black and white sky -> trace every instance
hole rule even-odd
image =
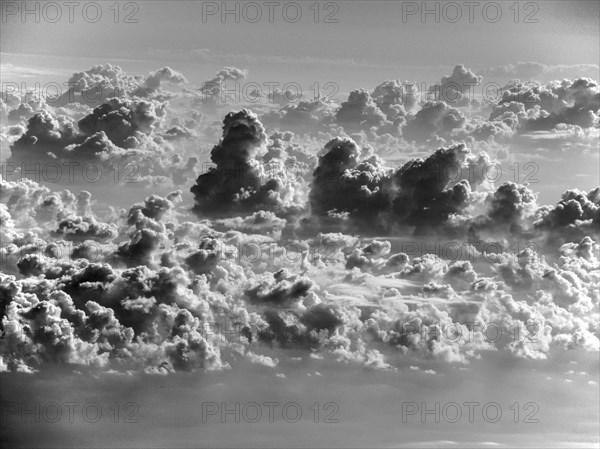
[[[596,1],[132,1],[1,1],[0,29],[0,398],[1,447],[143,448],[188,447],[599,447],[600,263],[600,3]]]

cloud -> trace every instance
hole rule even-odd
[[[386,167],[383,161],[376,156],[363,158],[361,150],[352,139],[334,139],[327,144],[316,168],[310,195],[311,213],[327,221],[327,217],[356,224],[364,230],[369,228],[374,232],[390,231],[394,227],[409,226],[422,233],[443,224],[454,214],[458,214],[469,205],[471,194],[471,183],[475,187],[483,181],[477,167],[485,164],[485,157],[476,157],[462,144],[439,150],[426,159],[411,160],[396,170]],[[465,172],[479,173],[468,181],[460,178],[460,174]]]
[[[212,104],[227,103],[228,97],[226,90],[226,81],[239,81],[247,77],[247,72],[246,70],[233,67],[224,67],[211,79],[203,83],[200,89],[202,101],[203,103]]]
[[[325,99],[318,98],[313,100],[301,100],[296,104],[286,104],[281,109],[265,113],[261,118],[268,126],[274,127],[282,131],[289,131],[310,134],[325,130],[327,126],[333,122],[337,105]]]
[[[425,103],[417,113],[408,117],[406,124],[403,129],[403,135],[406,140],[424,141],[436,137],[449,138],[454,130],[463,127],[466,122],[466,118],[459,110],[449,105],[442,101],[430,101]]]
[[[206,173],[200,175],[191,190],[195,199],[194,211],[201,215],[223,215],[246,212],[261,209],[279,212],[293,205],[295,191],[292,180],[280,164],[279,169],[268,170],[258,159],[267,152],[268,135],[257,116],[248,109],[235,113],[228,113],[223,122],[223,137],[211,152],[211,159],[215,166]],[[277,167],[274,163],[269,168]]]
[[[385,122],[386,118],[385,114],[380,110],[366,90],[355,90],[350,93],[347,101],[342,103],[336,114],[336,122],[341,125],[349,132],[364,129],[368,130],[372,127],[379,128]]]
[[[29,119],[26,132],[11,146],[11,160],[15,161],[32,160],[37,162],[41,161],[92,160],[105,160],[126,153],[120,149],[141,147],[146,135],[150,135],[158,124],[163,111],[150,102],[125,100],[113,98],[95,109],[76,124],[68,118],[61,116],[55,117],[49,112],[44,110]]]
[[[99,106],[111,98],[140,98],[156,96],[163,96],[168,95],[161,90],[161,85],[167,83],[174,85],[187,83],[187,79],[180,73],[166,66],[150,73],[146,76],[135,76],[129,75],[119,66],[108,63],[101,65],[97,65],[86,71],[74,73],[65,84],[64,92],[57,98],[48,99],[48,103],[56,108],[78,103],[92,107]]]
[[[247,290],[246,294],[251,302],[262,304],[267,303],[272,304],[277,307],[295,307],[309,292],[313,284],[309,279],[292,275],[288,270],[284,269],[273,274],[274,282],[264,281],[259,284]]]
[[[517,123],[522,131],[531,131],[550,130],[556,128],[558,124],[576,125],[587,129],[598,123],[598,116],[600,108],[600,89],[595,81],[588,78],[577,78],[579,79],[550,82],[546,85],[540,85],[536,83],[523,83],[516,81],[510,83],[504,88],[501,99],[490,115],[490,120],[499,118],[505,121],[510,117],[513,126]],[[505,112],[512,113],[507,116]]]
[[[99,222],[92,216],[70,216],[61,220],[55,233],[56,236],[60,236],[68,240],[82,241],[92,239],[100,241],[106,241],[113,240],[118,234],[118,230],[116,225],[112,223],[107,223]]]
[[[567,190],[554,206],[541,205],[532,186],[509,182],[492,185],[484,175],[495,154],[537,130],[592,144],[597,114],[597,82],[581,77],[536,87],[518,82],[508,84],[498,104],[461,103],[460,109],[448,101],[419,102],[398,80],[386,81],[371,90],[354,90],[341,106],[324,99],[276,105],[266,112],[243,109],[225,114],[198,110],[197,95],[172,96],[166,86],[186,83],[183,75],[167,67],[147,75],[131,77],[116,66],[98,66],[74,76],[82,94],[95,83],[124,89],[117,98],[107,99],[92,110],[71,103],[59,108],[8,97],[1,110],[27,126],[20,137],[3,128],[3,140],[12,144],[12,161],[136,161],[143,172],[145,201],[128,203],[116,186],[105,189],[129,207],[102,208],[92,184],[87,191],[61,190],[30,180],[0,180],[0,255],[1,369],[30,373],[56,363],[75,367],[87,365],[98,371],[162,373],[230,368],[240,358],[272,368],[301,353],[382,370],[434,360],[437,368],[421,373],[443,373],[444,364],[466,364],[495,350],[507,357],[545,359],[570,348],[598,352],[598,257],[600,188]],[[441,82],[446,86],[480,80],[472,71],[460,66]],[[491,322],[514,331],[494,341],[480,331]],[[240,81],[245,72],[231,67],[218,73],[212,81]],[[449,239],[466,251],[450,254],[439,249]],[[213,168],[197,174],[209,149]],[[175,183],[191,187],[192,195],[171,186]],[[527,243],[513,248],[514,238]],[[260,355],[264,347],[276,355]]]
[[[169,67],[163,67],[163,68],[150,73],[145,79],[143,83],[133,94],[134,95],[145,97],[156,92],[160,89],[162,83],[179,84],[187,83],[187,80],[181,73],[174,70]]]
[[[432,89],[436,94],[438,100],[457,107],[461,107],[468,106],[473,99],[476,87],[480,85],[482,81],[482,77],[475,74],[463,65],[457,65],[450,76],[446,76],[442,77],[441,82]]]
[[[499,79],[507,81],[511,79],[546,81],[557,79],[572,78],[578,76],[594,77],[598,74],[599,66],[596,64],[555,65],[549,65],[531,61],[529,62],[518,62],[514,64],[510,64],[483,69],[479,73],[486,78]]]
[[[551,232],[554,237],[566,238],[570,240],[583,238],[587,234],[598,234],[600,221],[600,188],[595,188],[589,192],[574,190],[570,190],[564,193],[561,200],[554,206],[543,206],[536,211],[536,220],[534,224],[537,229]]]
[[[80,120],[78,124],[80,131],[87,135],[93,135],[100,132],[104,132],[111,141],[116,145],[126,148],[135,147],[137,142],[136,134],[139,133],[148,135],[153,131],[159,119],[160,109],[158,111],[153,103],[143,101],[139,102],[123,101],[115,99],[110,99],[105,103],[94,109],[93,113]]]
[[[284,259],[282,268],[243,264],[225,242],[233,237],[233,229],[253,232],[279,218],[265,211],[242,218],[219,220],[220,232],[199,223],[179,222],[177,208],[183,201],[181,192],[150,196],[142,203],[134,204],[113,227],[95,218],[89,193],[56,195],[33,182],[3,183],[2,223],[16,236],[24,234],[25,226],[48,239],[52,236],[103,241],[109,229],[110,239],[127,239],[122,244],[106,247],[118,258],[103,262],[58,257],[53,251],[25,253],[18,261],[19,276],[0,274],[3,321],[2,358],[7,370],[36,370],[49,363],[86,364],[101,369],[138,369],[147,372],[226,368],[221,355],[239,345],[266,344],[281,346],[277,359],[257,354],[254,350],[241,352],[252,362],[275,367],[288,348],[304,349],[377,369],[391,369],[401,357],[432,358],[448,363],[464,363],[490,349],[506,351],[517,357],[548,358],[552,348],[580,347],[595,352],[600,346],[596,333],[598,244],[590,236],[561,246],[554,265],[530,247],[516,255],[501,251],[487,258],[488,270],[481,271],[467,260],[451,261],[430,253],[416,258],[393,251],[390,241],[375,239],[363,241],[357,237],[340,234],[318,234],[319,242],[339,245],[342,257],[305,259],[301,275]],[[414,161],[387,176],[399,182],[400,191],[416,203],[410,214],[420,221],[439,195],[449,195],[441,179],[438,184],[425,176],[436,163],[459,161],[475,164],[477,160],[462,146],[439,150],[427,159]],[[486,198],[488,218],[498,226],[519,224],[534,205],[534,195],[521,186],[507,183]],[[537,214],[540,230],[551,223],[562,226],[596,218],[596,192],[567,192],[562,201],[581,201],[583,213],[563,221],[549,220],[553,208]],[[333,141],[320,166],[349,170],[361,164],[361,151],[350,140]],[[536,324],[535,341],[490,340],[477,330],[490,321],[509,329],[521,328],[524,336],[532,334],[531,322]],[[346,302],[329,292],[344,284],[357,300],[361,294],[374,303]],[[455,330],[454,336],[440,337],[448,326]],[[422,191],[421,179],[431,190]]]
[[[418,104],[418,88],[416,83],[411,83],[407,81],[403,82],[396,80],[388,80],[375,87],[371,95],[373,99],[378,106],[386,115],[389,120],[394,120],[400,116],[405,115],[405,110],[411,110]]]
[[[312,213],[318,215],[326,215],[331,211],[348,212],[355,209],[359,215],[368,209],[372,217],[377,217],[377,206],[385,208],[386,194],[383,190],[383,183],[387,174],[382,161],[375,156],[364,161],[361,160],[362,151],[352,139],[338,139],[332,140],[325,145],[324,152],[313,175],[313,183],[310,195]]]

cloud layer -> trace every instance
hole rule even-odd
[[[246,79],[248,72],[229,66],[195,89],[182,74],[166,66],[145,76],[130,76],[117,66],[105,65],[72,75],[75,95],[57,103],[5,95],[0,106],[9,120],[1,135],[11,152],[0,185],[1,248],[0,309],[2,315],[1,370],[31,372],[52,364],[164,374],[175,371],[235,368],[235,355],[272,368],[295,350],[379,369],[394,369],[403,357],[463,364],[496,350],[515,356],[543,360],[555,351],[576,347],[598,352],[600,188],[568,190],[551,205],[540,204],[533,186],[514,181],[493,182],[487,169],[525,139],[566,139],[583,155],[597,142],[600,93],[597,82],[585,77],[539,84],[511,81],[493,98],[474,98],[464,87],[481,85],[483,77],[459,65],[437,87],[421,94],[399,80],[387,80],[372,89],[355,89],[341,102],[320,98],[285,102],[281,93],[250,108],[225,95],[227,83]],[[59,186],[21,175],[32,164],[135,164],[136,187],[146,187],[144,200],[121,208],[101,205],[123,195],[123,181],[94,184],[74,181]],[[117,92],[94,105],[82,101],[98,88]],[[506,332],[494,339],[482,330],[492,322]],[[278,349],[277,359],[259,353],[266,347]]]

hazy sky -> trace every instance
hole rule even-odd
[[[269,6],[260,1],[261,17],[255,24],[242,19],[236,24],[234,14],[226,15],[224,24],[220,15],[221,2],[213,3],[220,9],[214,15],[203,15],[202,2],[184,1],[145,1],[126,7],[122,4],[116,24],[114,3],[100,2],[102,15],[96,23],[89,23],[98,14],[94,8],[75,7],[71,24],[67,5],[61,5],[62,17],[54,24],[42,19],[56,17],[56,11],[49,8],[40,11],[41,23],[33,23],[35,15],[22,16],[23,2],[3,2],[2,46],[3,81],[23,80],[22,74],[29,72],[30,80],[40,78],[65,80],[63,76],[101,62],[116,62],[128,71],[145,72],[166,64],[185,73],[192,82],[202,80],[224,65],[247,67],[251,78],[276,81],[318,82],[335,81],[344,89],[371,86],[384,79],[397,78],[427,82],[439,81],[439,75],[460,62],[476,70],[523,61],[533,61],[550,65],[597,64],[599,59],[598,29],[599,25],[599,3],[595,1],[540,1],[527,7],[521,2],[517,24],[511,2],[500,2],[502,15],[494,24],[484,18],[493,19],[496,13],[494,7],[475,6],[470,24],[469,8],[459,1],[462,17],[455,23],[449,23],[457,13],[452,8],[440,9],[440,20],[438,24],[434,14],[427,15],[423,22],[420,9],[410,16],[410,2],[378,1],[340,1],[327,7],[321,2],[317,24],[313,2],[299,2],[303,14],[295,24],[285,20],[283,7],[290,2],[280,2],[273,8],[273,22],[269,23]],[[240,18],[256,16],[256,9],[241,6]],[[288,6],[284,13],[288,19],[294,19],[295,9]],[[9,3],[17,3],[19,11],[13,12]],[[435,9],[434,2],[429,2],[425,8]],[[25,2],[32,11],[35,2]],[[338,23],[322,23],[328,18]],[[138,23],[123,23],[136,19]]]

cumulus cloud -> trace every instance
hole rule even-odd
[[[313,100],[302,100],[295,104],[287,104],[278,110],[266,112],[261,118],[267,125],[278,129],[282,131],[289,131],[308,134],[313,134],[324,130],[329,124],[333,123],[337,106],[327,99],[318,98]]]
[[[161,90],[161,85],[168,83],[175,85],[187,83],[187,79],[180,73],[169,67],[164,67],[152,72],[145,76],[136,76],[128,75],[121,67],[109,63],[95,66],[85,71],[74,73],[66,83],[62,93],[59,97],[48,99],[50,105],[56,108],[72,105],[77,103],[91,107],[96,107],[112,98],[127,98],[140,97],[138,98],[157,96],[166,97],[170,96]]]
[[[411,83],[407,81],[403,82],[396,80],[388,80],[375,87],[371,95],[373,99],[378,106],[386,115],[389,120],[394,120],[405,114],[406,110],[411,110],[417,105],[419,92],[416,83]]]
[[[114,98],[94,109],[92,113],[81,119],[77,124],[65,117],[54,117],[49,111],[43,111],[33,116],[28,122],[27,131],[11,146],[11,159],[15,161],[32,160],[36,162],[42,161],[69,160],[106,160],[115,154],[124,153],[118,149],[137,148],[144,137],[150,135],[160,120],[161,109],[150,102],[125,100]]]
[[[542,131],[554,129],[558,124],[576,125],[586,129],[597,125],[600,106],[600,89],[596,81],[588,78],[579,78],[571,80],[554,81],[542,86],[537,83],[522,83],[518,81],[511,82],[504,88],[501,99],[490,115],[490,120],[511,120],[513,126],[517,123],[522,131]]]
[[[441,82],[432,89],[436,94],[437,99],[454,106],[468,106],[474,98],[476,87],[480,85],[482,77],[475,74],[463,65],[459,65],[454,68],[452,75],[442,77]]]
[[[139,96],[144,97],[157,92],[160,88],[162,83],[179,84],[188,83],[187,79],[181,73],[174,70],[169,67],[164,67],[151,73],[144,79],[143,84],[132,94]]]
[[[201,98],[203,103],[212,104],[227,103],[228,99],[228,95],[226,89],[226,85],[227,81],[239,81],[245,79],[248,71],[234,67],[225,67],[217,73],[214,77],[204,82],[200,89],[201,93]]]
[[[543,206],[536,211],[536,220],[534,224],[536,228],[545,231],[550,231],[555,239],[557,237],[570,240],[583,238],[586,234],[597,235],[600,231],[600,188],[595,188],[589,192],[574,190],[570,190],[564,193],[561,200],[554,206]]]
[[[381,111],[366,90],[357,90],[351,92],[347,101],[342,103],[336,114],[336,122],[345,127],[349,132],[364,129],[368,130],[372,127],[379,128],[385,122],[386,118],[385,114]]]
[[[100,104],[109,98],[125,96],[131,95],[139,87],[140,77],[130,76],[119,66],[108,63],[109,64],[97,65],[88,70],[74,73],[67,82],[68,89],[55,103],[56,107],[63,106],[70,103],[81,103],[92,107]]]
[[[453,130],[462,128],[466,122],[465,116],[457,109],[442,101],[430,101],[425,103],[417,113],[408,117],[406,124],[403,129],[403,137],[408,140],[423,141],[437,137],[447,138],[451,137]]]
[[[111,98],[78,120],[74,120],[70,114],[43,110],[33,115],[27,122],[27,127],[19,137],[12,139],[8,161],[10,170],[6,174],[8,179],[18,179],[30,177],[64,185],[81,182],[106,184],[117,183],[130,186],[166,184],[179,185],[186,183],[197,175],[196,171],[200,161],[198,157],[185,150],[186,142],[194,140],[195,134],[183,128],[172,128],[163,132],[163,121],[167,107],[165,103],[154,100],[133,100],[125,98]]]
[[[556,130],[565,125],[592,131],[597,122],[598,86],[586,77],[535,86],[515,81],[507,85],[499,102],[486,110],[487,121],[463,95],[457,105],[448,98],[419,104],[415,93],[398,80],[385,81],[373,90],[354,90],[341,105],[325,99],[278,105],[260,115],[247,109],[228,113],[218,125],[211,122],[213,111],[193,112],[196,95],[171,97],[165,86],[187,83],[183,75],[167,67],[143,76],[129,77],[119,67],[107,65],[73,75],[82,97],[96,84],[123,90],[118,96],[101,102],[93,109],[54,109],[9,98],[2,112],[27,125],[22,136],[10,137],[13,160],[80,161],[134,159],[150,171],[145,200],[121,209],[99,208],[91,191],[59,190],[28,180],[0,180],[0,309],[1,317],[0,366],[5,370],[31,372],[49,364],[90,365],[96,369],[156,373],[227,368],[240,356],[253,363],[273,368],[301,352],[376,369],[392,369],[410,359],[413,367],[424,359],[462,365],[492,350],[530,359],[543,359],[564,348],[598,352],[600,188],[567,190],[556,205],[541,205],[532,187],[508,181],[495,186],[486,180],[484,169],[493,158],[481,148],[494,149],[495,140],[505,142],[527,132]],[[224,82],[242,80],[244,71],[227,67],[202,87],[204,94],[219,102]],[[441,92],[459,94],[454,85],[481,81],[478,75],[459,65],[450,76],[442,78]],[[493,342],[480,331],[489,322],[520,331]],[[443,238],[452,238],[469,250],[454,257],[437,249]],[[174,187],[160,192],[154,188],[158,178],[191,187],[192,196]],[[421,255],[399,247],[407,237],[426,246]],[[205,150],[210,150],[211,168],[196,175]],[[510,237],[528,241],[527,248],[510,249]],[[395,158],[395,163],[382,159],[384,145]],[[264,346],[276,352],[276,357],[260,354]],[[405,154],[418,149],[421,157]],[[220,137],[210,134],[222,126]]]
[[[93,213],[89,194],[56,196],[29,180],[19,184],[4,182],[2,221],[13,235],[22,235],[27,222],[43,220],[33,231],[45,236],[99,242],[126,238],[124,242],[110,247],[116,258],[111,263],[58,257],[53,251],[26,253],[18,260],[18,275],[0,274],[0,289],[3,311],[2,359],[7,370],[38,369],[49,363],[87,364],[102,369],[137,369],[149,372],[224,368],[223,352],[256,343],[307,349],[377,369],[392,369],[395,360],[404,356],[434,358],[450,363],[467,363],[481,351],[506,350],[517,357],[546,358],[553,347],[580,347],[597,352],[598,276],[598,244],[590,237],[562,245],[554,266],[530,248],[516,254],[501,252],[488,257],[489,270],[483,275],[467,260],[449,261],[431,253],[415,258],[393,251],[391,242],[377,239],[360,242],[360,238],[337,233],[317,235],[320,243],[334,243],[343,249],[341,258],[304,260],[302,275],[293,271],[293,265],[261,272],[241,263],[235,249],[225,245],[234,230],[252,232],[280,219],[264,211],[244,219],[220,220],[221,232],[209,226],[178,221],[176,210],[182,199],[180,191],[162,197],[154,194],[128,210],[121,222],[108,224],[98,221]],[[421,185],[409,173],[442,161],[469,161],[472,156],[462,146],[437,151],[428,159],[413,162],[386,177],[408,189],[402,205],[411,197],[417,206],[408,212],[421,221],[426,213],[439,214],[438,206],[424,212],[441,194],[450,208],[454,207],[442,182],[418,195],[411,189]],[[535,198],[521,186],[506,183],[485,200],[489,217],[496,225],[520,225],[522,217],[529,216]],[[537,212],[536,228],[597,220],[597,191],[588,193],[568,192],[562,201],[581,201],[579,215],[563,220],[559,206]],[[361,152],[350,140],[331,141],[320,167],[355,168],[361,164]],[[521,328],[526,337],[536,329],[533,341],[490,340],[474,331],[490,321],[509,329]],[[367,294],[373,305],[342,301],[340,296],[331,293],[346,283],[355,295]],[[279,361],[251,351],[241,352],[252,362],[274,367]],[[39,215],[26,205],[32,202],[53,213]],[[440,338],[449,326],[454,329],[452,338]]]
[[[286,208],[294,205],[295,193],[293,181],[280,166],[280,170],[270,169],[276,165],[271,164],[268,170],[259,158],[266,153],[268,137],[262,124],[254,113],[246,109],[236,113],[228,113],[223,122],[223,137],[211,152],[211,160],[215,165],[206,173],[200,175],[191,190],[195,198],[195,211],[202,215],[237,213],[261,209],[281,212]]]
[[[385,184],[389,179],[388,171],[381,160],[376,156],[362,160],[362,151],[352,139],[337,139],[332,140],[326,144],[323,155],[319,159],[318,165],[314,172],[310,196],[311,211],[314,215],[324,217],[336,214],[348,214],[360,221],[365,219],[376,225],[378,213],[386,210],[390,204],[389,189]]]
[[[480,167],[488,160],[483,156],[476,157],[462,144],[439,150],[426,159],[414,159],[395,170],[388,167],[376,156],[362,157],[361,149],[350,139],[334,139],[327,144],[315,172],[310,197],[312,214],[322,218],[331,218],[356,224],[363,228],[378,232],[404,226],[411,227],[421,233],[443,224],[453,215],[461,213],[469,204],[471,197],[471,185],[475,187],[484,181]],[[461,179],[461,173],[474,173],[470,180]]]

